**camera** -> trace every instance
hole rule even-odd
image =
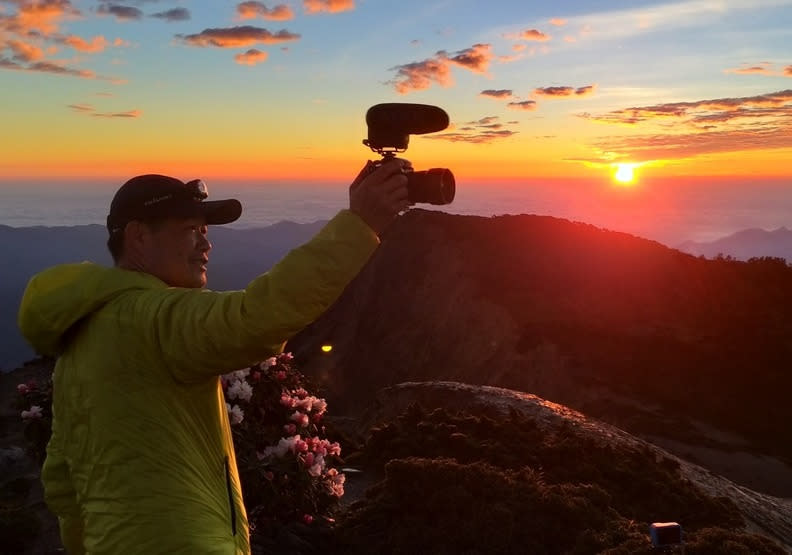
[[[381,160],[369,164],[365,176],[387,160],[395,157],[397,153],[406,151],[410,134],[424,134],[438,131],[448,128],[449,118],[446,112],[440,108],[432,105],[405,103],[382,103],[370,107],[365,115],[368,129],[368,136],[362,143],[382,156]],[[432,168],[424,171],[404,170],[408,180],[408,200],[412,203],[426,203],[440,205],[452,203],[455,195],[455,178],[448,168]]]

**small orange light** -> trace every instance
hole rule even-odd
[[[326,353],[328,353],[332,351],[332,345],[326,344],[321,347],[321,350]]]

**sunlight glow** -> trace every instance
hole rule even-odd
[[[616,170],[613,175],[614,180],[621,185],[632,185],[635,181],[635,174],[634,170],[637,164],[621,163],[616,165]]]
[[[328,353],[332,351],[332,345],[326,344],[322,346],[321,349],[323,352]]]

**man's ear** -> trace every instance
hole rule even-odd
[[[124,230],[124,251],[131,254],[138,254],[144,250],[145,246],[150,239],[151,230],[142,221],[134,220],[127,223]]]

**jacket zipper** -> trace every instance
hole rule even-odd
[[[224,464],[225,474],[230,510],[231,524],[232,534],[236,536],[236,512],[233,493],[230,471],[229,464],[229,457],[225,455]]]

